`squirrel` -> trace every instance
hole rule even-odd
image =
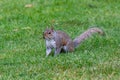
[[[90,28],[84,32],[79,36],[77,36],[73,41],[69,36],[69,35],[62,31],[57,30],[59,31],[52,29],[54,28],[46,29],[43,33],[43,38],[45,39],[46,45],[46,56],[47,56],[51,53],[52,49],[55,49],[54,54],[54,56],[58,55],[63,50],[66,52],[73,52],[74,51],[76,47],[78,47],[79,44],[82,44],[80,43],[89,37],[92,36],[93,33],[99,33],[100,35],[104,35],[104,33],[100,28],[94,27],[95,28]]]

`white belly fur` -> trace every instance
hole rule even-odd
[[[52,48],[56,48],[56,44],[55,40],[46,40],[46,43],[47,47]]]

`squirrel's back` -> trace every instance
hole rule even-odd
[[[66,32],[61,31],[57,30],[59,31],[56,31],[56,37],[55,37],[57,42],[63,45],[66,45],[69,40],[71,40],[71,39],[68,34],[64,33]]]

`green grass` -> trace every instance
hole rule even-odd
[[[0,80],[119,80],[120,78],[120,4],[120,0],[0,0]],[[66,54],[62,54],[54,58],[51,54],[49,57],[45,57],[45,43],[42,37],[42,33],[46,28],[46,26],[49,26],[53,24],[55,29],[64,31],[71,36],[72,40],[87,29],[92,26],[97,26],[105,31],[106,36],[101,36],[95,35],[82,43],[73,53]],[[26,4],[32,4],[32,7],[25,7]]]

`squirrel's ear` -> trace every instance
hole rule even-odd
[[[54,31],[54,27],[52,25],[51,30]]]
[[[48,26],[45,28],[48,29]]]

